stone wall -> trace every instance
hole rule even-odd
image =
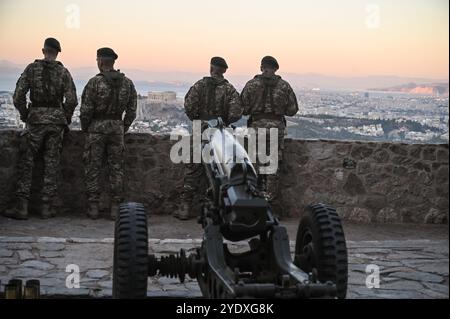
[[[344,219],[366,223],[374,222],[387,223],[448,223],[449,202],[448,197],[449,190],[448,163],[449,158],[448,145],[418,145],[310,140],[293,140],[287,139],[286,144],[285,160],[281,168],[282,201],[284,205],[284,213],[293,216],[300,216],[306,205],[313,202],[325,202],[337,207],[339,213]],[[169,140],[168,136],[141,134],[127,134],[125,139],[127,151],[125,170],[125,191],[127,200],[145,203],[149,212],[153,214],[171,214],[177,207],[184,171],[183,165],[171,163],[169,156],[170,149],[174,142]],[[86,206],[86,197],[84,193],[82,155],[84,140],[83,134],[78,131],[71,131],[67,137],[63,151],[60,190],[60,210],[67,214],[82,214]],[[16,164],[19,158],[23,139],[19,131],[3,130],[0,134],[0,211],[12,203],[17,173]],[[42,160],[38,159],[36,163],[31,209],[36,214],[40,208],[39,191],[42,185]],[[102,207],[107,208],[108,198],[105,191],[102,202]],[[102,184],[107,186],[105,173],[102,177]]]

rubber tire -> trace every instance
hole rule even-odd
[[[138,203],[126,203],[119,206],[119,213],[115,225],[114,247],[113,268],[113,298],[122,299],[139,299],[146,298],[147,294],[148,268],[148,241],[147,218],[143,205]]]
[[[337,290],[337,297],[341,299],[346,298],[348,277],[348,261],[345,237],[340,218],[334,208],[323,204],[316,204],[308,206],[300,221],[297,234],[296,243],[294,264],[304,271],[310,273],[314,267],[317,271],[317,279],[323,283],[329,281],[335,283]],[[302,253],[304,246],[309,243],[312,243],[312,253],[308,259]]]

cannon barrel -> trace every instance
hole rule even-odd
[[[209,152],[211,158],[209,163],[204,163],[210,185],[212,190],[215,204],[219,208],[219,212],[222,224],[222,232],[225,238],[232,241],[243,240],[259,234],[266,230],[267,222],[273,222],[268,203],[265,199],[260,196],[256,188],[258,179],[256,171],[245,149],[239,142],[237,138],[224,126],[222,121],[220,119],[207,122],[209,130],[206,135],[207,139],[203,151]]]
[[[257,173],[246,151],[233,134],[227,129],[221,128],[219,127],[214,130],[210,136],[209,143],[213,156],[213,160],[218,167],[221,174],[227,178],[229,183],[236,184],[243,183],[247,181],[256,187]]]

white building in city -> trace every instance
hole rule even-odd
[[[176,94],[176,92],[170,91],[166,91],[164,92],[149,92],[148,94],[148,98],[149,102],[165,102],[163,103],[171,102],[175,102],[177,97]]]

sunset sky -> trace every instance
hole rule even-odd
[[[0,59],[23,64],[40,57],[43,40],[50,35],[59,39],[62,46],[62,52],[59,58],[69,68],[95,65],[96,48],[110,45],[119,55],[118,65],[122,68],[135,68],[159,71],[201,72],[207,69],[210,57],[216,55],[224,56],[230,66],[229,72],[233,74],[251,74],[258,71],[261,57],[269,54],[277,57],[284,72],[295,73],[315,73],[343,76],[383,75],[416,76],[443,79],[448,79],[449,57],[449,0],[310,0],[306,1],[296,0],[151,0],[101,1],[85,0],[0,0]]]

